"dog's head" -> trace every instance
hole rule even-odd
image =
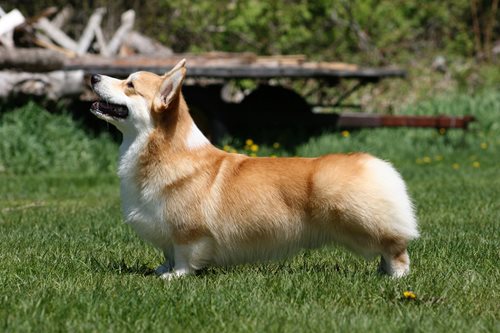
[[[114,125],[123,133],[132,131],[137,133],[155,127],[155,119],[160,113],[168,112],[169,108],[179,100],[181,92],[181,88],[186,72],[185,61],[183,58],[172,70],[161,76],[148,72],[138,72],[131,74],[125,81],[102,75],[92,75],[91,80],[91,86],[100,99],[92,104],[91,111],[98,117]]]

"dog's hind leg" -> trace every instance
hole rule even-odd
[[[405,245],[403,246],[391,246],[385,249],[382,253],[379,269],[383,272],[395,278],[399,278],[407,275],[410,271],[410,261],[408,253]]]

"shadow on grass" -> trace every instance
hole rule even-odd
[[[93,257],[91,257],[91,267],[93,271],[100,272],[111,272],[119,275],[126,274],[148,276],[155,274],[155,270],[142,263],[137,262],[130,264],[126,263],[124,259],[121,259],[121,261],[112,261],[105,263],[100,262],[100,261]]]
[[[365,275],[372,275],[373,272],[357,267],[344,266],[337,263],[328,264],[324,262],[316,262],[311,259],[306,259],[307,255],[303,255],[302,260],[296,261],[290,260],[292,259],[273,262],[266,262],[243,264],[231,266],[212,266],[201,269],[195,272],[195,276],[215,276],[237,274],[255,274],[269,276],[304,274],[333,274],[339,276],[351,276],[356,273],[361,273]],[[111,259],[103,262],[93,257],[90,257],[91,269],[96,272],[107,273],[111,273],[119,275],[137,275],[146,276],[155,275],[155,269],[149,267],[145,264],[140,262],[128,263],[123,259],[115,260]],[[378,275],[385,275],[377,271]]]

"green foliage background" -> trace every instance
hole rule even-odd
[[[108,9],[103,25],[110,34],[119,25],[120,15],[125,9],[132,8],[137,12],[136,28],[171,47],[177,52],[222,51],[249,51],[261,54],[305,54],[315,59],[331,59],[372,64],[383,64],[396,61],[401,57],[414,56],[438,50],[447,54],[465,57],[474,55],[474,41],[470,0],[445,0],[441,1],[425,0],[372,0],[358,1],[336,0],[272,0],[192,1],[188,0],[148,1],[105,1],[45,0],[33,2],[14,0],[5,5],[6,9],[17,7],[27,15],[32,15],[51,5],[62,7],[70,3],[76,10],[69,33],[79,34],[93,9],[102,5]],[[479,0],[481,25],[486,21],[486,14],[491,6],[491,0]],[[494,41],[500,35],[498,23],[493,33]],[[497,14],[497,22],[500,18],[500,10]]]

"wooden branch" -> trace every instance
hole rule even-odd
[[[115,33],[110,42],[108,46],[108,50],[111,55],[113,55],[117,53],[121,44],[128,34],[129,34],[133,27],[135,19],[135,10],[128,10],[122,14],[121,19],[122,24]]]
[[[109,57],[110,55],[110,53],[106,44],[106,43],[102,30],[100,26],[97,26],[95,30],[95,34],[97,42],[99,46],[99,51],[101,55],[105,57]]]
[[[47,18],[53,15],[58,11],[57,7],[52,6],[52,7],[45,8],[45,9],[33,16],[27,18],[25,24],[31,26],[35,24],[37,22],[42,18]]]
[[[76,53],[72,51],[59,46],[54,44],[49,38],[44,35],[40,33],[36,33],[35,38],[33,41],[34,44],[40,47],[50,50],[58,52],[64,55],[65,57],[70,58],[74,58],[76,55]]]
[[[60,29],[69,21],[73,14],[73,10],[71,6],[67,6],[57,13],[57,15],[51,21],[52,25]]]
[[[51,71],[61,69],[64,67],[65,57],[59,53],[50,50],[33,48],[29,49],[15,48],[17,49],[8,49],[0,47],[0,69],[13,69],[22,71],[43,72]]]
[[[158,42],[135,31],[131,31],[124,42],[124,44],[132,49],[137,53],[144,55],[169,56],[173,54],[173,51],[169,48],[164,46]]]
[[[24,23],[25,22],[25,18],[24,17],[19,10],[15,9],[0,17],[0,35],[4,35],[2,34],[12,31],[18,26]]]
[[[77,51],[76,51],[78,55],[82,55],[86,53],[94,37],[96,29],[100,26],[104,13],[105,15],[106,9],[102,7],[97,9],[96,9],[89,19],[87,24],[81,37],[79,41]]]
[[[12,30],[8,32],[7,32],[2,35],[0,35],[0,43],[6,47],[10,49],[14,48],[15,46],[13,38],[13,32]],[[6,14],[0,6],[0,17],[2,17]]]
[[[78,44],[74,40],[69,37],[60,29],[55,26],[47,19],[43,16],[35,25],[35,27],[41,30],[49,37],[55,42],[65,48],[70,50],[74,52],[78,52]]]

